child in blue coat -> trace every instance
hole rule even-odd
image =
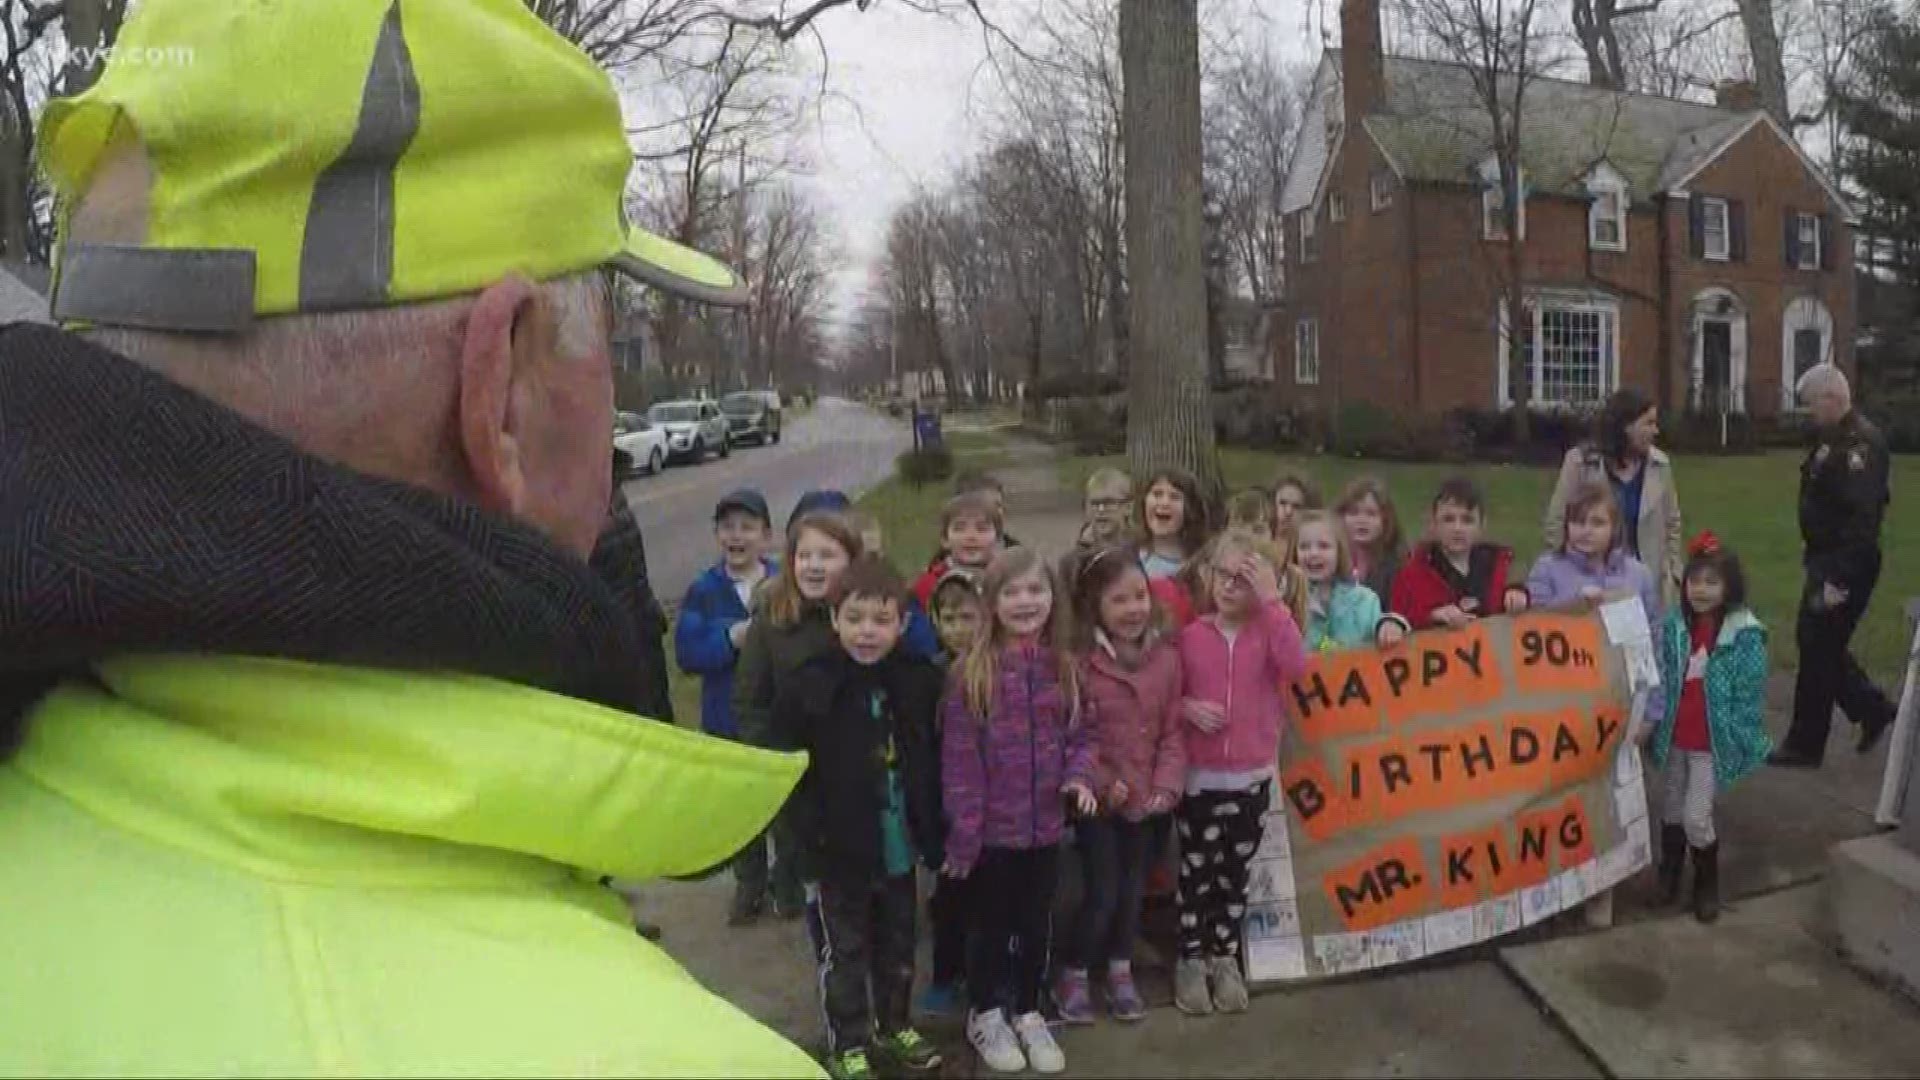
[[[1685,570],[1682,602],[1669,613],[1658,645],[1664,701],[1648,728],[1650,759],[1665,775],[1659,880],[1668,905],[1679,900],[1684,857],[1690,847],[1695,870],[1693,904],[1695,917],[1708,924],[1718,917],[1717,837],[1713,825],[1713,804],[1717,794],[1764,764],[1772,747],[1764,722],[1768,662],[1767,631],[1747,606],[1744,575],[1737,557],[1708,532],[1692,542]]]
[[[701,727],[706,733],[728,739],[740,738],[731,702],[735,670],[747,631],[755,592],[775,572],[775,564],[764,554],[772,536],[769,509],[760,492],[742,488],[722,498],[714,508],[714,532],[721,559],[692,583],[682,603],[675,635],[676,659],[685,673],[702,676]],[[751,923],[761,907],[767,886],[767,855],[764,840],[743,850],[734,863],[737,893],[733,907],[735,923]]]

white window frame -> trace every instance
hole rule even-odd
[[[1344,192],[1334,192],[1329,195],[1328,203],[1330,220],[1334,223],[1344,223],[1347,218],[1347,204]]]
[[[1580,293],[1571,294],[1545,293],[1530,297],[1525,315],[1527,331],[1533,343],[1530,384],[1536,392],[1532,404],[1535,409],[1554,410],[1588,409],[1599,406],[1620,384],[1620,353],[1621,319],[1619,302],[1610,296]],[[1543,382],[1544,358],[1543,338],[1545,314],[1548,309],[1573,313],[1589,313],[1599,316],[1602,336],[1600,381],[1593,401],[1574,402],[1549,400],[1538,395]],[[1515,403],[1508,362],[1509,332],[1506,301],[1502,299],[1497,310],[1497,396],[1500,407],[1510,407]]]
[[[1629,188],[1622,177],[1603,163],[1589,179],[1587,186],[1591,198],[1588,217],[1589,247],[1594,250],[1626,252],[1627,245],[1630,199]],[[1599,234],[1600,224],[1612,220],[1618,239],[1611,241],[1603,240]],[[1603,212],[1604,199],[1611,198],[1614,204],[1613,214],[1609,216]]]
[[[1796,394],[1799,373],[1795,371],[1794,342],[1796,331],[1815,330],[1821,333],[1822,345],[1820,362],[1831,363],[1837,361],[1838,342],[1835,335],[1835,325],[1831,310],[1819,296],[1809,294],[1793,298],[1784,306],[1782,319],[1781,380],[1783,411],[1799,412],[1802,408]]]
[[[1319,250],[1317,231],[1317,217],[1314,207],[1309,207],[1301,212],[1299,229],[1300,239],[1300,263],[1305,264],[1317,261]]]
[[[1320,377],[1319,337],[1316,318],[1306,317],[1296,321],[1294,381],[1297,385],[1318,385]]]
[[[1812,213],[1795,212],[1795,226],[1798,236],[1798,260],[1795,268],[1802,270],[1820,270],[1822,262],[1820,215]]]
[[[1375,171],[1369,176],[1369,193],[1371,210],[1376,213],[1392,208],[1394,197],[1391,179],[1385,172]]]
[[[1702,248],[1703,258],[1710,261],[1727,262],[1731,260],[1731,220],[1730,205],[1727,199],[1718,197],[1702,197],[1701,204],[1702,230]],[[1713,245],[1714,232],[1711,227],[1711,217],[1717,209],[1718,217],[1720,246],[1717,253]]]

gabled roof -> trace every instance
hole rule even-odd
[[[1692,102],[1610,90],[1548,77],[1534,77],[1526,84],[1521,136],[1522,160],[1533,192],[1583,194],[1585,178],[1595,163],[1605,160],[1625,177],[1636,195],[1643,197],[1657,191],[1676,154],[1690,160],[1717,151],[1729,135],[1751,120],[1750,115]],[[1386,100],[1365,123],[1386,156],[1407,179],[1432,182],[1472,183],[1492,146],[1491,123],[1467,67],[1453,63],[1389,57],[1385,62]]]
[[[1603,160],[1626,179],[1636,200],[1677,189],[1756,125],[1770,124],[1763,112],[1727,110],[1710,104],[1598,88],[1582,83],[1537,75],[1527,83],[1521,137],[1523,163],[1532,192],[1581,196],[1593,167]],[[1449,62],[1388,56],[1384,61],[1385,101],[1364,121],[1364,129],[1402,179],[1433,183],[1477,184],[1480,167],[1492,151],[1491,124],[1467,67]],[[1284,211],[1299,209],[1317,194],[1321,174],[1334,159],[1320,130],[1302,130],[1301,142],[1316,144],[1310,153],[1297,153],[1286,190]],[[1328,49],[1316,71],[1311,124],[1338,127],[1342,112],[1339,49]],[[1847,204],[1833,184],[1785,133],[1779,133],[1844,210]]]

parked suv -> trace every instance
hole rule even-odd
[[[727,418],[732,438],[737,442],[750,438],[758,445],[777,444],[781,439],[782,407],[779,392],[772,390],[749,390],[729,394],[721,399],[721,409]]]
[[[716,403],[709,400],[682,400],[657,403],[648,409],[647,420],[667,432],[669,459],[700,463],[709,451],[715,451],[723,458],[730,455],[732,443],[727,421]]]
[[[650,474],[657,474],[664,468],[669,452],[669,437],[663,429],[651,424],[638,414],[623,411],[616,413],[614,427],[614,470],[616,477],[622,477],[639,468]]]

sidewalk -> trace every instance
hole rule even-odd
[[[1164,980],[1140,970],[1153,1010],[1143,1024],[1057,1031],[1074,1076],[1798,1076],[1915,1075],[1920,1064],[1920,1008],[1863,980],[1804,929],[1823,888],[1830,846],[1869,833],[1885,749],[1863,758],[1853,752],[1849,725],[1838,722],[1825,769],[1816,773],[1764,769],[1723,799],[1718,815],[1728,911],[1715,927],[1701,927],[1690,916],[1647,909],[1648,878],[1621,886],[1614,930],[1584,933],[1534,932],[1388,972],[1306,986],[1257,991],[1251,1011],[1239,1017],[1187,1018],[1170,1008]],[[723,926],[731,880],[724,876],[702,884],[649,886],[637,909],[666,928],[665,946],[703,982],[803,1045],[817,1044],[821,1024],[805,935],[794,922],[734,931]],[[1018,538],[1057,555],[1072,545],[1079,526],[1078,493],[1061,490],[1052,448],[1014,437],[998,470]],[[976,1075],[976,1066],[955,1029],[929,1031],[950,1051],[946,1076]],[[1785,729],[1792,680],[1783,674],[1770,687],[1770,720],[1777,735]],[[1649,798],[1659,804],[1658,776],[1648,775]]]

